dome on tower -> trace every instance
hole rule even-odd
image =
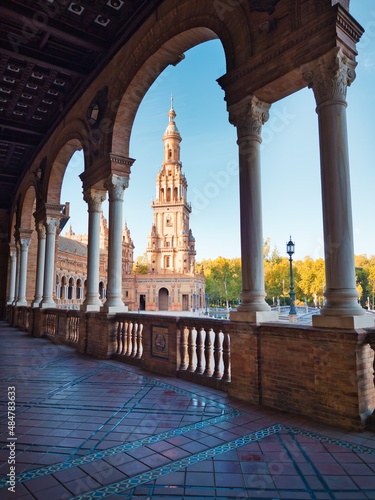
[[[177,127],[174,120],[176,116],[176,114],[173,105],[173,97],[171,97],[171,107],[168,114],[169,120],[169,122],[165,132],[164,137],[170,135],[180,135]]]

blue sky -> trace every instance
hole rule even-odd
[[[229,125],[224,93],[215,80],[225,73],[225,57],[220,41],[216,40],[199,45],[185,53],[185,59],[175,67],[169,65],[154,83],[145,96],[137,112],[130,143],[130,156],[136,159],[132,169],[129,187],[124,195],[124,216],[135,245],[135,256],[143,254],[147,244],[147,237],[153,221],[153,214],[150,204],[155,195],[155,178],[163,160],[163,147],[162,136],[167,125],[171,94],[173,94],[177,125],[182,136],[181,157],[184,172],[188,182],[188,199],[192,204],[190,226],[196,239],[197,261],[222,256],[229,258],[240,257],[239,197],[238,182],[238,155],[235,126]],[[269,119],[262,129],[262,182],[263,236],[270,239],[271,246],[284,255],[286,243],[291,235],[296,244],[296,259],[323,257],[323,237],[320,178],[318,122],[312,89],[305,89],[272,105]],[[347,98],[348,105],[347,112],[355,254],[375,255],[375,232],[373,228],[372,202],[375,194],[374,160],[375,154],[375,2],[371,0],[351,0],[350,12],[366,31],[358,45],[356,79],[348,89]],[[71,201],[71,224],[76,233],[87,233],[87,208],[82,198],[82,185],[76,179],[83,170],[82,153],[76,153],[69,164],[64,179],[61,202]],[[108,208],[105,201],[103,208],[106,216]]]

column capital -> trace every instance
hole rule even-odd
[[[104,191],[93,188],[88,188],[84,190],[83,195],[84,200],[88,205],[88,212],[100,212],[101,210],[103,201],[105,201],[106,197],[106,192]]]
[[[105,186],[108,190],[109,196],[109,201],[123,201],[124,191],[129,185],[129,175],[124,176],[120,176],[112,174],[106,178]]]
[[[229,122],[237,128],[238,139],[246,138],[250,136],[255,139],[261,142],[261,127],[269,119],[269,111],[271,104],[262,101],[255,96],[250,95],[232,105],[228,106],[229,118]]]
[[[354,80],[356,76],[355,69],[357,63],[346,56],[339,47],[335,47],[323,56],[312,62],[301,66],[301,71],[302,77],[309,87],[313,89],[318,110],[321,106],[334,103],[346,105],[346,98],[347,88]]]
[[[45,223],[44,223],[47,235],[48,234],[56,234],[57,228],[59,227],[60,219],[61,218],[57,217],[48,216],[46,219]]]

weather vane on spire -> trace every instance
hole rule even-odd
[[[171,109],[173,109],[173,96],[171,93]]]

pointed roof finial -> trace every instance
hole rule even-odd
[[[170,110],[168,114],[169,118],[169,122],[173,122],[175,117],[176,117],[176,114],[173,107],[173,96],[171,93],[171,106]]]

